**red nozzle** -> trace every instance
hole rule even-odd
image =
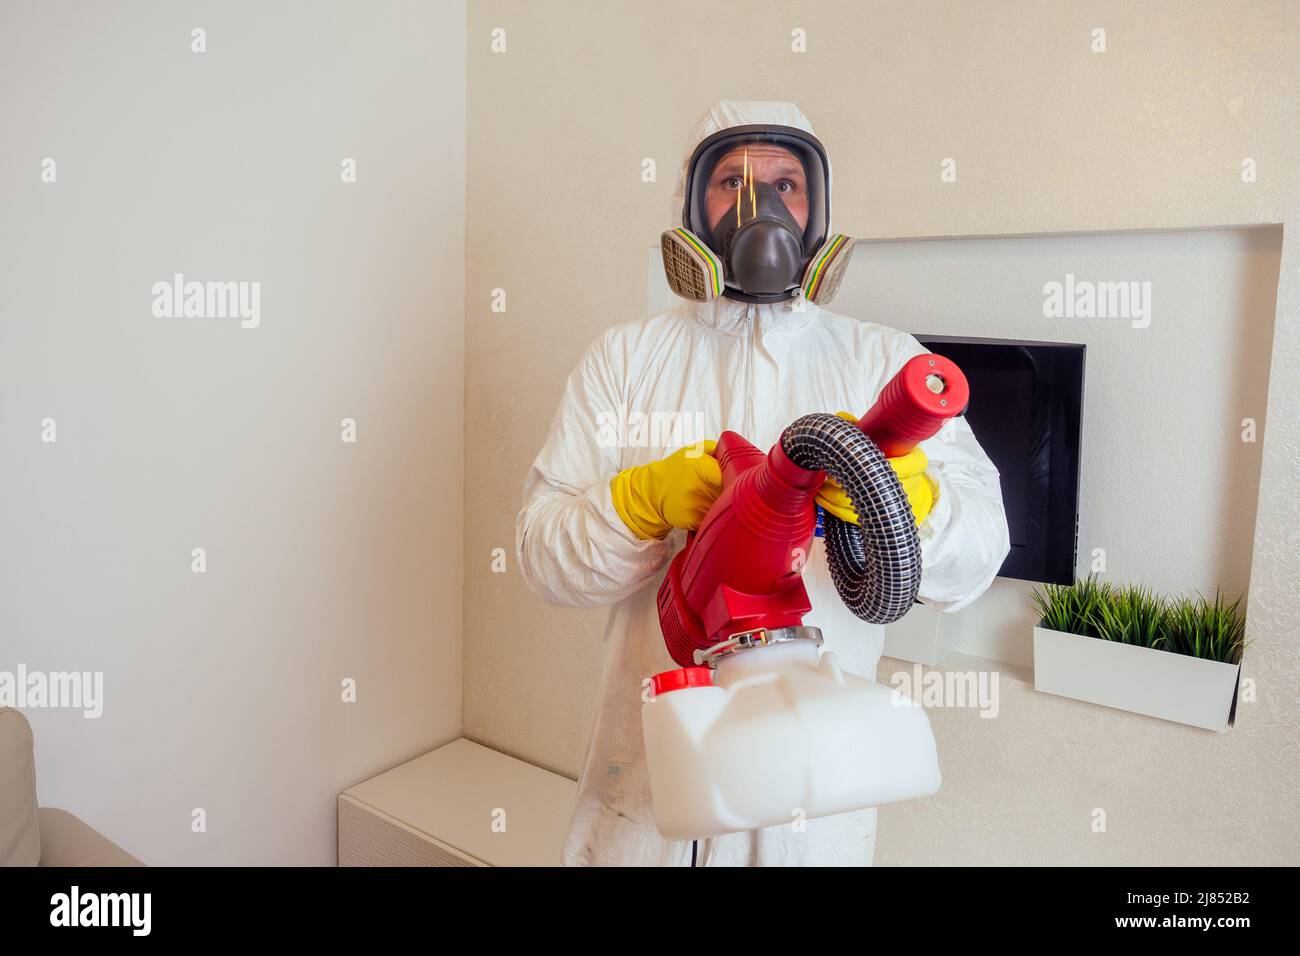
[[[876,443],[887,457],[896,457],[907,454],[920,442],[932,437],[949,420],[965,410],[969,399],[969,387],[964,375],[955,363],[943,356],[927,353],[910,359],[885,387],[872,407],[858,422],[859,427]]]

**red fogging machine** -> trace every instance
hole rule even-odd
[[[857,617],[881,625],[903,617],[916,600],[921,578],[921,548],[911,504],[887,459],[906,454],[966,408],[970,391],[960,368],[942,356],[926,353],[910,359],[884,388],[872,408],[856,423],[825,413],[808,414],[790,425],[766,455],[735,432],[723,432],[716,445],[724,489],[670,565],[657,596],[661,630],[677,669],[652,677],[653,696],[643,705],[643,725],[657,827],[668,838],[686,839],[789,822],[792,810],[813,817],[919,796],[938,790],[940,772],[925,712],[896,704],[888,690],[868,679],[841,671],[832,653],[820,653],[821,630],[801,624],[811,606],[801,573],[816,530],[815,498],[829,474],[845,489],[860,520],[857,526],[825,514],[826,558],[838,595]]]
[[[832,564],[832,574],[840,564],[849,594],[835,581],[851,610],[872,623],[889,623],[904,615],[915,599],[920,567],[919,549],[914,520],[905,494],[884,458],[904,455],[965,409],[970,392],[964,376],[954,362],[932,353],[914,357],[895,375],[856,426],[832,415],[809,415],[792,425],[766,455],[735,432],[723,432],[715,449],[723,477],[723,491],[670,567],[657,596],[661,627],[672,658],[683,667],[698,663],[694,656],[740,632],[798,626],[811,608],[800,571],[817,526],[814,500],[830,470],[845,488],[859,513],[864,543],[889,545],[876,567],[878,588],[859,581],[867,569],[851,567],[853,555]],[[826,531],[828,559],[844,536]]]

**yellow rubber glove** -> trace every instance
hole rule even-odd
[[[919,446],[907,454],[887,460],[896,473],[907,496],[918,526],[931,511],[938,497],[938,484],[926,474],[928,459]],[[848,495],[834,479],[828,477],[816,500],[827,512],[845,521],[858,524],[859,520]],[[837,415],[856,424],[858,417],[850,413],[841,411]]]
[[[707,440],[681,449],[662,460],[626,469],[613,478],[610,485],[614,507],[629,529],[643,540],[662,539],[675,527],[694,531],[722,489],[722,478],[719,464],[713,456],[716,441]]]

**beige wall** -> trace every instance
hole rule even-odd
[[[335,795],[346,787],[459,734],[462,517],[465,20],[464,3],[4,4],[3,3],[0,19],[0,669],[103,671],[103,717],[26,707],[35,734],[40,802],[72,810],[149,864],[332,864],[335,860]],[[152,315],[152,285],[182,271],[190,280],[261,282],[260,325],[245,329],[233,318],[163,318]],[[207,53],[191,53],[191,29],[206,29]],[[341,442],[342,418],[357,420],[357,443]],[[357,160],[357,183],[340,181],[343,158]],[[191,572],[191,549],[206,549],[206,573]],[[341,681],[357,680],[357,703],[341,702]],[[41,183],[43,158],[56,159],[57,182]],[[41,443],[43,418],[55,418],[57,442]],[[194,809],[206,811],[206,832],[191,831]]]
[[[578,771],[598,668],[604,612],[549,609],[528,593],[515,569],[494,575],[490,551],[510,548],[520,488],[573,363],[602,328],[640,316],[646,296],[645,248],[668,222],[669,202],[685,136],[705,106],[720,98],[789,99],[801,104],[828,146],[836,171],[835,221],[839,230],[871,238],[1050,233],[1294,222],[1298,208],[1296,62],[1300,61],[1300,10],[1290,3],[883,3],[679,3],[650,4],[475,3],[470,11],[468,160],[465,730],[471,737],[572,775]],[[1050,697],[1008,679],[998,720],[956,710],[933,715],[947,779],[937,799],[883,810],[878,855],[881,863],[1062,862],[1293,862],[1300,859],[1297,770],[1293,757],[1300,664],[1296,475],[1300,451],[1300,245],[1285,231],[1250,595],[1252,647],[1244,671],[1258,686],[1259,702],[1243,707],[1234,730],[1220,736]],[[1108,810],[1109,833],[1092,835],[1090,810]],[[807,30],[808,53],[790,53],[790,32]],[[508,312],[490,311],[491,289],[508,290]],[[490,30],[506,30],[507,53],[490,53]],[[1092,28],[1106,29],[1107,53],[1090,52]],[[958,182],[940,182],[940,162],[957,160]],[[644,157],[658,162],[658,182],[638,178]],[[1242,159],[1256,160],[1259,181],[1241,182]],[[1154,478],[1144,488],[1158,502]]]

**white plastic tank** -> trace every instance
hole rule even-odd
[[[656,828],[667,839],[690,840],[783,824],[930,795],[938,790],[941,780],[933,734],[925,710],[885,686],[839,669],[831,652],[820,653],[817,640],[795,639],[737,650],[718,658],[711,676],[708,667],[686,668],[655,676],[657,690],[641,709]]]

